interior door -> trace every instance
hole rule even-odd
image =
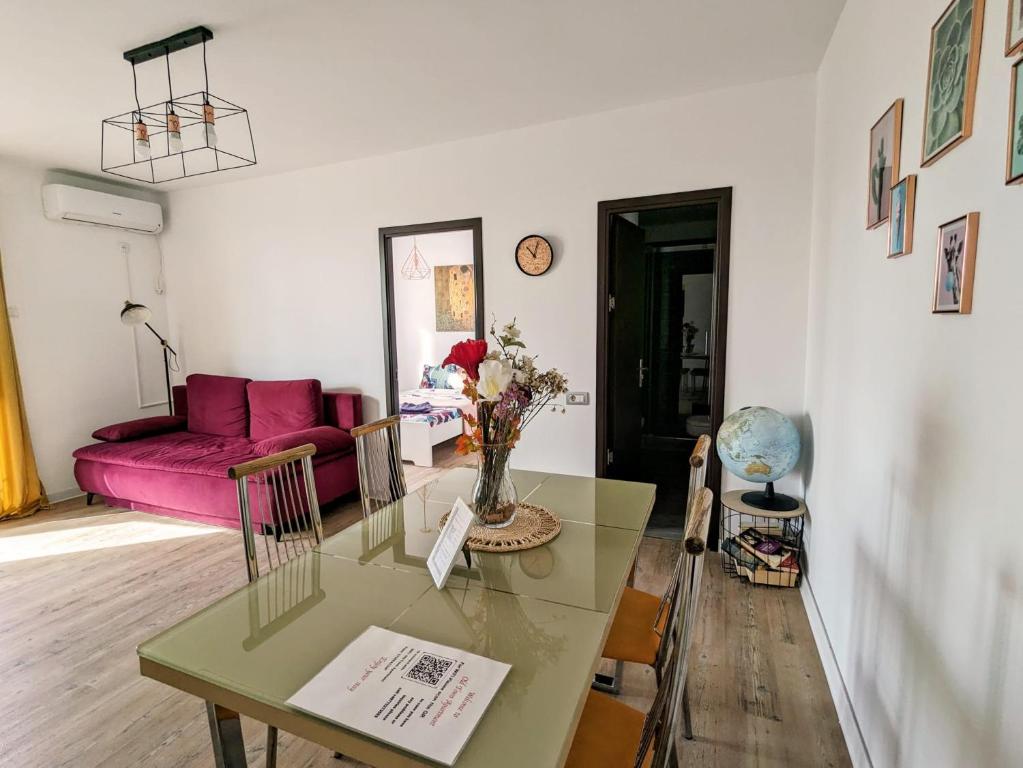
[[[648,383],[649,371],[645,360],[646,270],[643,229],[619,215],[613,215],[611,221],[611,294],[613,301],[609,324],[612,362],[611,400],[612,428],[608,472],[610,476],[626,479],[635,476],[641,453],[643,390]]]

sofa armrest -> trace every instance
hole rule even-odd
[[[144,418],[111,425],[98,429],[91,434],[94,439],[109,442],[122,442],[185,429],[187,422],[184,416],[173,415],[175,416],[160,416]]]
[[[327,425],[341,428],[348,431],[362,424],[362,394],[337,392],[323,392],[325,421]]]
[[[184,385],[175,385],[172,389],[172,396],[174,411],[175,415],[187,418],[188,412],[187,387]]]

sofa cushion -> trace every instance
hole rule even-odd
[[[323,425],[323,402],[321,384],[315,379],[278,381],[252,381],[247,384],[250,418],[249,436],[255,441],[287,433]]]
[[[205,374],[192,374],[187,377],[188,421],[188,431],[196,433],[232,437],[246,437],[248,433],[249,414],[246,387],[250,380],[246,378],[209,375]]]
[[[355,442],[349,433],[336,427],[328,426],[321,426],[298,431],[267,438],[254,444],[253,448],[256,453],[262,456],[267,456],[311,443],[317,448],[317,456],[335,453],[350,452],[354,450]]]
[[[75,458],[117,465],[182,473],[227,477],[227,470],[232,466],[257,458],[252,442],[244,437],[233,437],[194,433],[189,431],[177,431],[126,442],[111,442],[97,443],[77,449],[73,454]]]
[[[187,419],[183,416],[171,415],[164,415],[133,420],[103,427],[91,433],[94,439],[110,442],[118,442],[134,440],[144,437],[185,429]]]

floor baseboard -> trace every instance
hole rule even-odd
[[[805,573],[801,584],[800,591],[825,674],[837,712],[839,721],[846,743],[851,762],[855,768],[873,768],[873,763],[859,724],[858,718],[847,688],[811,585]]]

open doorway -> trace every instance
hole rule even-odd
[[[462,417],[471,404],[462,394],[461,373],[452,366],[441,366],[453,344],[469,338],[484,338],[484,321],[482,261],[482,219],[472,219],[385,228],[380,230],[380,241],[388,415],[400,415],[402,458],[424,468],[433,466],[435,448],[453,440],[462,432]]]
[[[682,534],[688,482],[688,458],[701,434],[715,435],[723,416],[731,189],[716,189],[703,191],[599,202],[597,445],[597,476],[657,483],[657,500],[646,535],[674,538]],[[717,497],[720,486],[720,465],[712,450],[706,481]]]

